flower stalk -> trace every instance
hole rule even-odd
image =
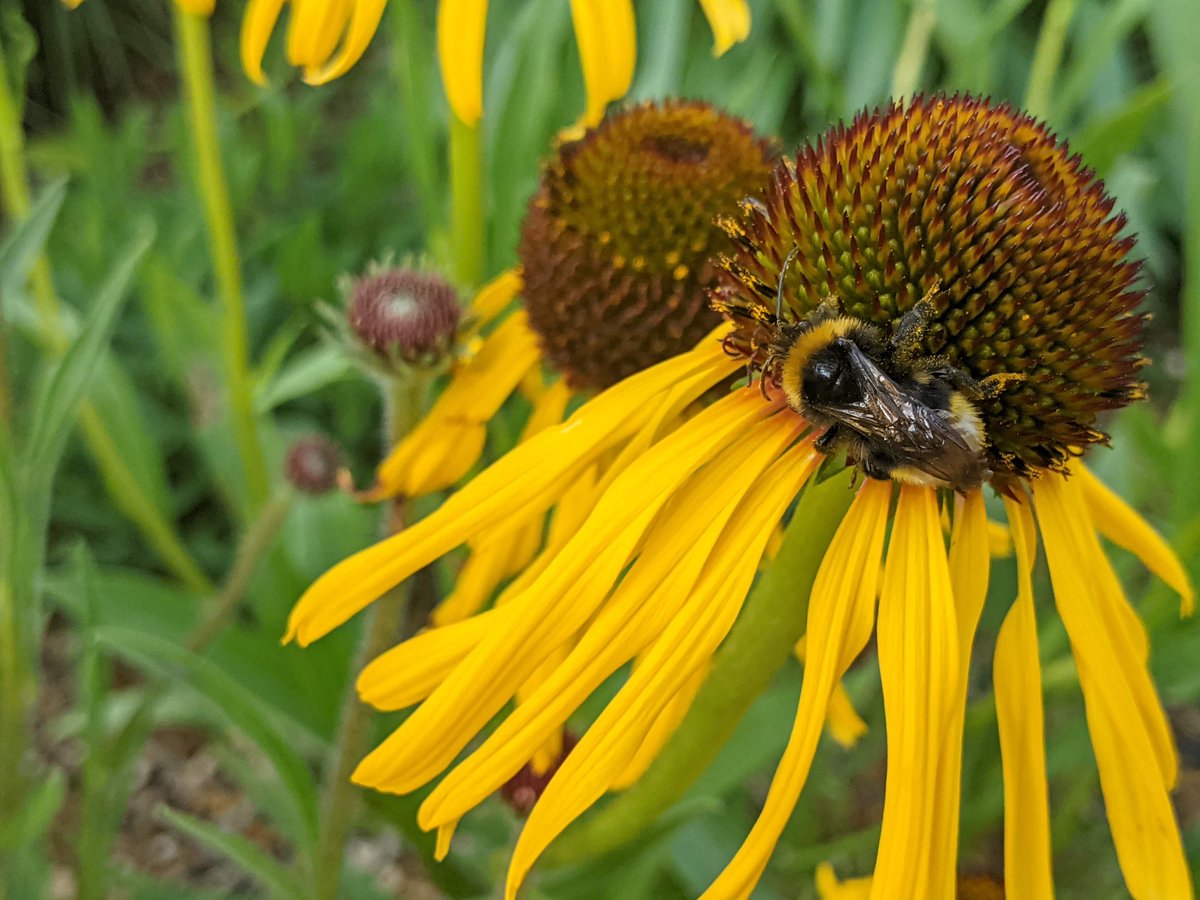
[[[679,800],[727,742],[744,715],[792,653],[795,644],[804,634],[810,593],[826,549],[854,497],[848,471],[811,486],[802,495],[778,553],[747,602],[688,713],[649,769],[636,783],[595,816],[569,831],[547,852],[547,864],[562,865],[592,859],[628,843],[645,833],[665,810]]]
[[[235,442],[241,459],[250,511],[258,510],[267,500],[271,483],[254,410],[253,387],[249,365],[249,346],[241,269],[231,203],[218,141],[209,25],[206,18],[186,13],[176,5],[174,9],[179,65],[183,76],[190,129],[197,161],[196,179],[207,225],[217,284],[217,292],[223,318],[223,352]]]
[[[460,286],[474,287],[482,282],[485,268],[485,222],[483,202],[482,144],[479,126],[466,124],[452,113],[450,127],[450,182],[452,203],[451,218],[452,261],[454,276]]]
[[[351,776],[370,744],[371,709],[359,699],[355,685],[350,683],[343,699],[332,764],[327,776],[315,856],[315,900],[337,900],[346,841],[355,823],[360,790],[351,780]],[[361,643],[350,670],[357,673],[396,642],[405,623],[410,592],[408,582],[398,586],[376,604],[369,613]],[[388,383],[387,405],[389,446],[394,445],[417,424],[422,413],[428,378],[423,371],[415,368],[399,374]],[[398,498],[387,506],[386,532],[395,533],[404,528],[410,512],[408,498]]]
[[[1028,114],[1036,118],[1051,119],[1051,93],[1062,57],[1067,31],[1077,5],[1077,0],[1051,0],[1046,9],[1035,50],[1024,106]]]

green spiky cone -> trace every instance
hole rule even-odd
[[[531,327],[538,333],[545,358],[577,388],[599,389],[691,347],[721,321],[708,304],[707,291],[716,285],[717,271],[710,259],[725,241],[713,220],[764,185],[775,158],[772,145],[756,137],[748,125],[703,103],[678,101],[635,106],[616,114],[577,141],[563,143],[547,164],[523,225],[518,255],[523,266],[524,300]]]
[[[892,332],[901,316],[940,280],[935,320],[923,347],[980,380],[1006,372],[1023,376],[978,405],[988,438],[988,462],[997,483],[1063,469],[1071,456],[1108,437],[1096,425],[1098,414],[1144,396],[1137,376],[1144,316],[1134,312],[1144,294],[1134,287],[1141,263],[1129,259],[1135,240],[1120,236],[1125,223],[1099,179],[1039,122],[1009,107],[971,96],[927,96],[859,115],[848,128],[840,125],[775,169],[761,203],[743,203],[741,216],[721,221],[738,249],[721,263],[726,273],[712,300],[738,325],[727,346],[762,366],[766,356],[763,322],[773,316],[781,265],[794,246],[799,250],[786,275],[784,319],[801,319],[832,294],[848,313]]]

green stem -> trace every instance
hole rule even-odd
[[[894,99],[900,99],[912,95],[918,87],[921,73],[927,59],[931,37],[936,21],[936,0],[914,0],[913,6],[900,53],[893,71],[891,90],[891,94]]]
[[[787,528],[780,551],[751,595],[685,718],[643,777],[591,819],[566,832],[547,854],[547,864],[559,865],[592,859],[637,839],[676,801],[709,765],[737,727],[742,717],[789,657],[805,630],[809,595],[827,547],[853,499],[848,472],[807,487]]]
[[[0,810],[18,810],[24,791],[21,767],[26,745],[27,712],[30,687],[30,678],[25,654],[20,646],[19,636],[20,631],[13,586],[7,576],[0,579]],[[0,845],[0,882],[3,878],[4,848]]]
[[[1050,0],[1045,12],[1035,51],[1024,105],[1027,112],[1038,119],[1051,120],[1051,94],[1060,63],[1068,29],[1077,4],[1077,0]]]
[[[185,548],[172,525],[161,514],[122,457],[100,414],[90,401],[85,400],[80,406],[80,422],[87,446],[100,471],[114,504],[132,520],[174,575],[191,590],[209,592],[213,587]],[[12,95],[7,77],[0,77],[0,198],[14,221],[26,218],[30,209],[29,181],[19,109]],[[60,302],[54,287],[49,261],[43,254],[37,260],[30,276],[35,301],[50,350],[59,356],[70,342],[60,322]],[[7,72],[7,63],[0,45],[0,73]]]
[[[202,652],[218,637],[232,618],[248,588],[260,562],[272,547],[292,507],[292,493],[282,492],[272,497],[263,508],[240,542],[231,569],[219,594],[186,642],[186,647],[193,652]]]
[[[209,25],[206,18],[189,14],[173,3],[180,70],[184,81],[190,128],[197,161],[197,186],[205,212],[223,320],[223,355],[229,387],[234,436],[242,464],[250,510],[255,511],[266,502],[270,488],[269,472],[261,442],[254,408],[252,379],[249,367],[248,335],[239,256],[231,203],[218,140]]]
[[[485,269],[485,226],[483,202],[481,135],[478,126],[467,126],[451,113],[450,138],[450,181],[452,200],[451,225],[453,268],[455,277],[461,287],[474,289],[482,282]]]
[[[371,710],[359,699],[353,683],[348,686],[343,699],[332,765],[327,776],[315,856],[315,900],[335,900],[338,896],[345,844],[355,820],[359,798],[358,790],[351,781],[351,775],[367,748],[372,716]],[[399,638],[406,615],[409,592],[407,581],[375,602],[369,615],[362,641],[351,669],[355,672],[389,648]],[[388,397],[388,438],[393,445],[415,425],[422,413],[429,380],[421,373],[410,372],[393,379]],[[393,533],[403,529],[410,511],[408,500],[399,500],[389,506],[386,530]]]

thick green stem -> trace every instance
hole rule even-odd
[[[189,122],[197,163],[197,186],[205,213],[223,321],[223,350],[234,435],[242,465],[250,511],[257,511],[267,499],[270,487],[270,477],[255,415],[252,380],[250,371],[246,315],[234,218],[218,140],[209,25],[207,19],[189,14],[173,3],[176,27],[178,60],[185,87]]]
[[[927,59],[931,37],[936,21],[936,0],[914,0],[912,10],[901,49],[892,76],[891,94],[894,99],[900,99],[912,95],[918,87],[921,73]]]
[[[825,551],[853,498],[847,472],[806,488],[785,535],[781,548],[744,607],[685,718],[643,777],[595,816],[567,832],[547,853],[547,863],[557,865],[592,859],[639,838],[670,805],[674,804],[703,772],[736,729],[742,717],[786,661],[805,630],[809,595]]]
[[[465,124],[452,114],[450,132],[450,175],[452,200],[451,221],[453,266],[455,278],[462,287],[474,289],[482,282],[485,269],[485,238],[484,195],[482,181],[482,147],[479,127]]]
[[[1026,110],[1036,118],[1050,120],[1052,107],[1051,99],[1053,86],[1061,60],[1068,29],[1077,4],[1077,0],[1050,0],[1045,12],[1035,51],[1024,105]]]
[[[350,684],[343,700],[332,765],[327,775],[315,857],[315,900],[335,900],[338,896],[345,844],[355,821],[359,798],[358,788],[351,783],[351,775],[367,748],[372,716],[371,710],[358,698],[355,686]],[[406,614],[410,587],[406,581],[375,602],[370,612],[358,653],[352,664],[352,672],[360,671],[366,663],[388,649],[400,635]],[[393,445],[411,430],[422,414],[428,381],[421,373],[411,372],[392,380],[388,398],[388,439]],[[410,509],[407,500],[398,500],[389,506],[385,530],[394,533],[404,528]]]

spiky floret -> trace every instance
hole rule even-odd
[[[1141,262],[1129,260],[1134,238],[1120,236],[1125,224],[1100,180],[1038,121],[1009,107],[972,96],[920,97],[859,115],[850,126],[838,126],[776,168],[761,202],[742,203],[740,216],[721,220],[738,250],[720,262],[725,272],[712,300],[737,326],[726,346],[761,368],[769,356],[780,273],[784,269],[782,324],[803,320],[827,298],[834,297],[843,312],[893,333],[904,315],[940,280],[919,352],[942,359],[980,382],[990,378],[1005,388],[978,402],[988,441],[988,463],[998,481],[1065,469],[1069,458],[1108,436],[1096,426],[1097,414],[1140,398],[1145,391],[1136,378],[1144,316],[1134,312],[1144,293],[1134,288]]]
[[[775,158],[770,144],[757,138],[745,123],[698,101],[638,105],[613,116],[579,140],[562,144],[544,167],[540,187],[531,202],[522,230],[519,253],[523,267],[524,297],[531,327],[538,333],[545,357],[577,388],[602,388],[692,346],[720,320],[708,306],[706,291],[716,284],[716,269],[708,259],[723,240],[713,218],[763,186]]]

